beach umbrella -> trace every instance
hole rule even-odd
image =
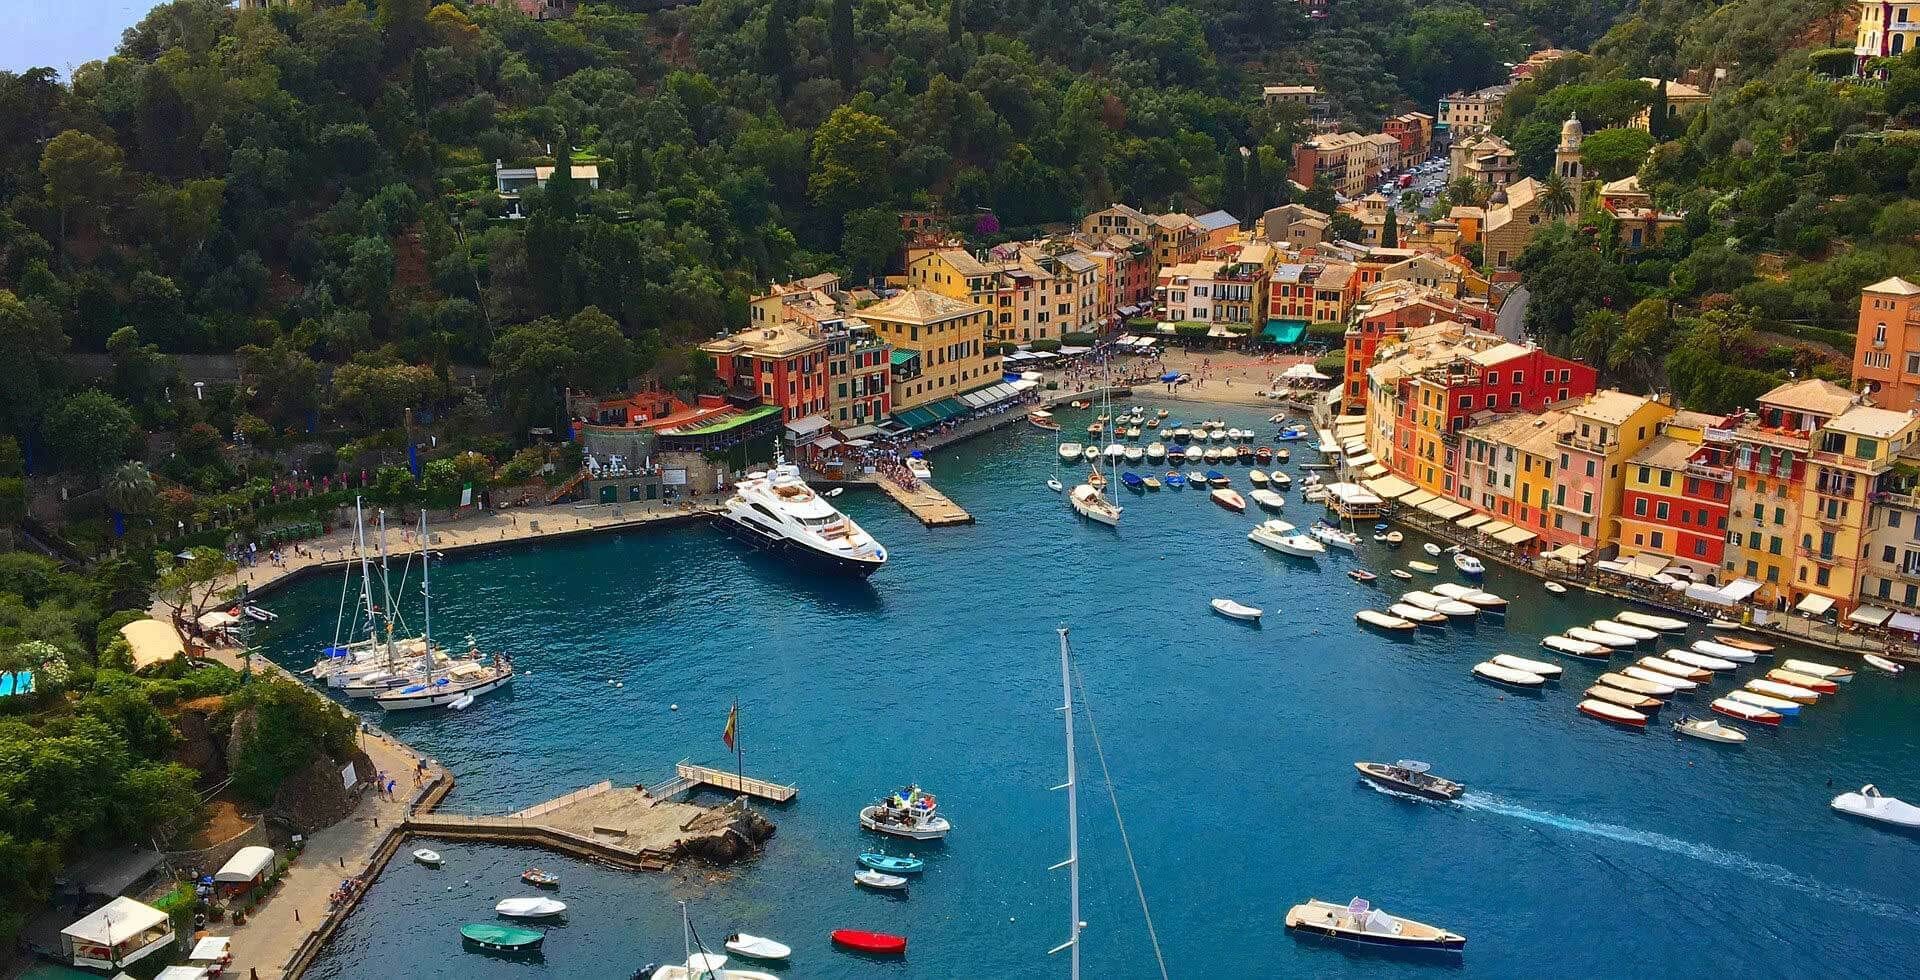
[[[921,450],[915,450],[910,453],[912,458],[921,459],[925,458],[924,452]]]

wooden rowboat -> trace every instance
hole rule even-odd
[[[1582,713],[1601,720],[1624,726],[1644,729],[1648,720],[1647,715],[1637,711],[1598,700],[1588,699],[1578,703],[1578,710]]]

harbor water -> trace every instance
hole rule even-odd
[[[1024,424],[933,454],[936,484],[979,519],[977,525],[927,531],[882,495],[850,491],[835,501],[889,547],[892,561],[869,581],[822,577],[746,551],[711,527],[692,526],[541,544],[436,565],[434,632],[452,647],[469,632],[531,673],[466,710],[371,718],[457,773],[452,810],[513,810],[609,777],[622,786],[663,781],[680,759],[732,768],[721,733],[736,701],[746,773],[800,787],[792,805],[764,807],[779,831],[758,859],[723,870],[688,865],[660,875],[605,870],[536,850],[441,841],[442,869],[394,861],[317,962],[313,977],[626,977],[645,963],[681,960],[680,899],[710,949],[735,930],[773,937],[796,948],[786,977],[1064,977],[1066,955],[1045,955],[1067,935],[1066,836],[1056,626],[1069,625],[1088,715],[1079,718],[1083,952],[1087,976],[1151,977],[1158,971],[1109,797],[1117,799],[1170,975],[1405,975],[1445,968],[1476,976],[1910,973],[1920,938],[1920,842],[1834,815],[1827,800],[1866,782],[1920,800],[1920,682],[1866,671],[1837,695],[1738,748],[1675,738],[1667,726],[1684,711],[1704,713],[1707,698],[1676,698],[1643,733],[1577,715],[1578,695],[1603,668],[1565,659],[1566,679],[1539,695],[1476,682],[1468,668],[1496,651],[1551,661],[1539,638],[1621,610],[1590,595],[1551,596],[1533,579],[1494,567],[1484,587],[1514,599],[1510,616],[1395,638],[1358,628],[1352,613],[1435,579],[1399,583],[1384,573],[1422,555],[1418,534],[1395,552],[1369,542],[1310,564],[1245,540],[1260,515],[1227,513],[1194,489],[1118,494],[1126,512],[1117,531],[1078,519],[1044,481],[1056,471],[1055,436]],[[1285,936],[1281,916],[1309,896],[1343,903],[1352,897],[1468,936],[1462,958],[1402,958]],[[529,863],[558,872],[569,911],[535,960],[502,959],[461,949],[459,924],[486,920]],[[303,668],[332,636],[342,581],[319,576],[269,598],[280,619],[257,639],[279,663]],[[944,845],[882,840],[859,830],[857,809],[909,781],[932,791],[955,828]],[[1353,761],[1419,758],[1471,789],[1457,804],[1414,803],[1359,783]],[[856,889],[854,855],[878,847],[928,860],[904,899]],[[837,927],[900,933],[911,941],[904,960],[866,959],[830,947]],[[1264,411],[1167,403],[1175,418],[1218,417],[1271,438]],[[1322,511],[1297,500],[1306,442],[1298,443],[1284,518],[1303,527]],[[1214,596],[1265,608],[1259,627],[1210,614]],[[1090,412],[1065,411],[1063,438],[1083,442]],[[1356,564],[1381,574],[1370,586],[1345,576]],[[1860,666],[1842,655],[1800,650],[1810,659]],[[1246,493],[1246,466],[1222,467]]]

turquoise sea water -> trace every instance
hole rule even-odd
[[[517,808],[599,780],[656,783],[681,759],[728,765],[720,736],[730,702],[740,702],[747,772],[800,786],[796,803],[768,811],[780,829],[761,858],[735,868],[646,875],[600,869],[541,852],[446,842],[442,870],[395,862],[340,932],[313,975],[324,977],[625,977],[645,962],[680,959],[679,898],[692,901],[695,926],[715,949],[730,930],[776,937],[797,950],[783,977],[1064,977],[1065,959],[1043,955],[1066,934],[1065,829],[1055,625],[1071,626],[1075,655],[1172,975],[1408,975],[1442,968],[1478,976],[1845,975],[1910,973],[1920,938],[1920,842],[1833,816],[1826,800],[1870,780],[1909,800],[1920,798],[1920,697],[1915,685],[1868,672],[1785,728],[1733,749],[1673,737],[1661,722],[1638,734],[1579,716],[1573,706],[1599,667],[1570,660],[1560,689],[1531,697],[1472,680],[1468,667],[1497,650],[1550,660],[1538,637],[1619,610],[1590,596],[1550,597],[1535,580],[1493,569],[1486,587],[1515,599],[1511,617],[1397,640],[1357,629],[1351,613],[1411,584],[1356,585],[1343,574],[1357,559],[1334,554],[1314,568],[1244,540],[1257,515],[1226,513],[1195,490],[1121,495],[1127,513],[1118,532],[1080,521],[1042,484],[1055,467],[1053,436],[1022,425],[935,454],[936,482],[979,518],[977,526],[927,531],[883,496],[848,493],[838,502],[889,547],[893,560],[867,583],[802,574],[701,526],[559,543],[446,562],[434,570],[436,635],[472,633],[535,672],[466,711],[386,718],[390,729],[457,772],[452,808]],[[1087,976],[1157,975],[1085,716],[1080,725],[1084,955]],[[1354,897],[1469,936],[1464,958],[1405,960],[1286,937],[1280,919],[1295,901]],[[887,844],[930,862],[906,900],[855,889],[855,853],[881,842],[857,828],[858,807],[910,779],[937,793],[956,830],[944,845]],[[486,919],[531,862],[559,871],[571,910],[537,962],[502,960],[460,950],[459,923]],[[282,618],[262,638],[276,660],[300,667],[331,637],[340,580],[310,579],[268,600]],[[1356,781],[1353,760],[1419,757],[1472,788],[1463,804],[1436,805],[1387,796]],[[831,949],[826,934],[844,926],[908,935],[905,961],[865,960]],[[1211,597],[1226,595],[1268,610],[1259,629],[1210,614]],[[1258,411],[1169,405],[1177,419],[1212,415],[1271,434]],[[1365,544],[1357,562],[1379,572],[1420,555],[1417,536],[1396,553]],[[1287,519],[1305,525],[1317,512],[1288,492]],[[1662,714],[1704,710],[1705,700],[1680,698]],[[1087,419],[1067,411],[1065,436],[1079,438]]]

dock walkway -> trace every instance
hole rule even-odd
[[[930,484],[922,483],[913,488],[908,488],[883,477],[876,481],[881,489],[928,527],[941,527],[975,523],[973,516]]]

